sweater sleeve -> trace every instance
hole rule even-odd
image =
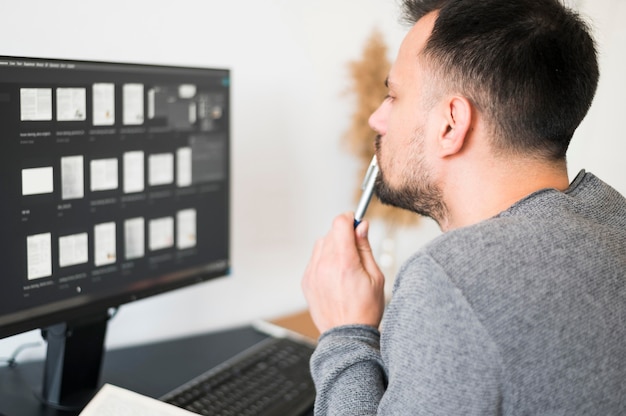
[[[317,393],[315,405],[315,416],[330,415],[355,415],[364,416],[377,414],[378,404],[385,390],[386,384],[384,370],[379,347],[379,331],[371,327],[356,325],[334,328],[322,334],[311,360],[311,370]]]
[[[365,327],[342,327],[331,330],[322,336],[312,360],[312,371],[317,389],[316,415],[394,415],[399,414],[426,415],[500,415],[501,390],[501,360],[498,349],[459,289],[455,287],[440,267],[429,256],[420,255],[410,260],[398,277],[392,300],[385,313],[380,336],[376,330]]]

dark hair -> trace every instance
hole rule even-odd
[[[403,0],[404,20],[412,24],[431,11],[439,12],[431,35],[423,51],[428,66],[440,86],[465,96],[483,113],[494,134],[494,143],[498,150],[532,153],[550,159],[563,159],[573,134],[587,112],[595,95],[599,74],[595,44],[586,25],[579,16],[556,0]]]

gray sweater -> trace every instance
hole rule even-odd
[[[404,264],[397,277],[392,298],[385,312],[380,331],[367,326],[345,326],[332,329],[322,335],[311,361],[312,374],[317,388],[316,415],[626,415],[626,199],[592,174],[581,172],[565,193],[548,189],[532,194],[495,217],[475,225],[445,233],[414,255]]]

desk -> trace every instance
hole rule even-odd
[[[109,350],[105,354],[101,376],[101,384],[110,383],[153,397],[158,398],[176,387],[229,358],[268,336],[247,326],[202,335],[138,346]],[[43,362],[24,362],[13,368],[0,367],[0,412],[7,416],[71,416],[79,413],[54,410],[42,406],[32,391],[40,392],[43,376]]]

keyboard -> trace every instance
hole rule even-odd
[[[201,415],[222,416],[281,416],[310,414],[315,398],[315,390],[309,370],[309,359],[314,349],[312,345],[286,338],[269,337],[246,350],[220,365],[208,371],[162,397],[161,400]]]

